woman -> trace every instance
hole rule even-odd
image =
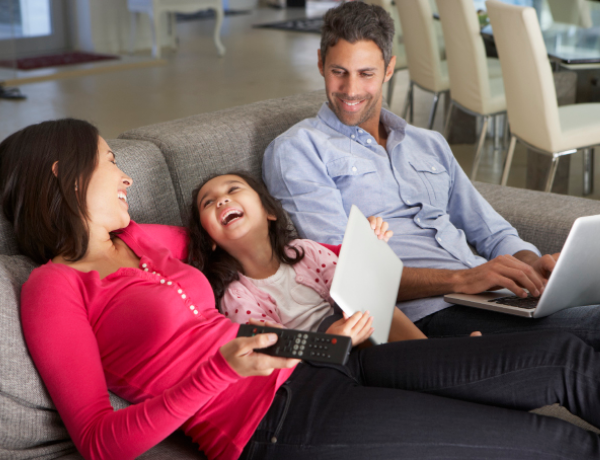
[[[591,423],[600,426],[600,357],[593,349],[569,333],[516,334],[473,338],[399,342],[353,352],[347,366],[323,366],[266,356],[252,351],[274,342],[270,334],[235,339],[238,327],[214,309],[214,298],[204,275],[184,263],[186,236],[180,228],[138,225],[128,219],[127,190],[133,180],[116,167],[114,154],[92,125],[78,120],[61,120],[28,127],[0,143],[0,181],[3,210],[14,226],[21,251],[43,265],[34,271],[22,289],[22,323],[31,355],[78,449],[87,458],[135,458],[181,426],[210,458],[421,458],[597,458],[600,450],[597,436],[567,423],[522,412],[549,403],[559,402]],[[115,413],[109,402],[107,388],[134,404]]]

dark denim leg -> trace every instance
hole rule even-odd
[[[468,307],[455,305],[420,320],[415,323],[428,337],[442,337],[463,336],[478,330],[484,334],[550,330],[571,332],[581,338],[596,349],[600,349],[600,306],[590,306],[570,308],[542,318],[526,318]]]
[[[279,402],[278,409],[270,411],[247,448],[251,459],[441,459],[588,459],[600,457],[599,441],[597,436],[565,422],[512,409],[517,408],[527,409],[553,402],[564,402],[580,409],[592,423],[599,421],[598,404],[599,359],[591,348],[569,334],[547,334],[515,334],[510,336],[404,342],[379,346],[353,353],[348,368],[354,377],[336,369],[315,367],[304,364],[290,377],[287,413],[281,418],[283,403]],[[491,407],[480,402],[504,406]]]

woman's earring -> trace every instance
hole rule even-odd
[[[213,242],[211,247],[213,252],[214,251],[215,251],[217,247],[216,243],[214,242]]]

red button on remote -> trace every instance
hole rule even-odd
[[[331,341],[332,344],[336,344],[337,343],[337,339],[335,338],[334,337]]]

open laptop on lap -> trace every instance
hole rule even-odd
[[[600,215],[579,218],[575,221],[562,250],[561,254],[542,295],[538,298],[530,297],[522,299],[505,289],[497,291],[491,291],[473,295],[463,294],[451,294],[443,297],[446,302],[521,316],[536,318],[546,316],[561,310],[572,307],[600,304]]]
[[[372,230],[369,222],[357,207],[353,205],[349,217],[336,269],[330,291],[331,297],[346,314],[350,316],[358,311],[369,310],[373,318],[373,324],[374,332],[371,338],[375,343],[387,343],[393,315],[397,299],[403,265],[401,261],[385,241],[379,240]]]

